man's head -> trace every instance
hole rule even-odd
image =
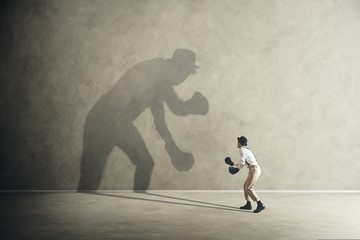
[[[176,49],[173,54],[171,59],[170,59],[173,65],[176,69],[181,82],[185,80],[190,74],[194,74],[199,67],[195,63],[196,59],[196,55],[193,51],[186,49]]]
[[[247,141],[246,137],[242,136],[237,138],[238,142],[238,148],[241,148],[243,146],[247,146]]]

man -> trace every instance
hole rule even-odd
[[[247,145],[247,141],[246,137],[242,136],[237,138],[238,142],[237,145],[239,149],[240,155],[240,161],[234,164],[228,156],[224,161],[231,166],[229,169],[230,173],[234,174],[238,172],[242,168],[246,165],[248,166],[249,170],[248,176],[244,184],[244,192],[245,198],[247,202],[244,206],[240,207],[240,209],[251,210],[252,208],[251,204],[250,199],[257,202],[257,208],[252,212],[258,213],[265,209],[264,205],[256,194],[253,188],[255,185],[258,179],[261,174],[261,170],[259,165],[252,151],[246,147]]]

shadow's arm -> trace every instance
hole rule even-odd
[[[177,147],[176,143],[174,141],[165,121],[165,113],[164,106],[163,102],[159,101],[158,102],[154,102],[150,107],[154,119],[154,123],[156,128],[161,137],[165,142],[167,146]]]
[[[195,92],[190,100],[183,101],[179,99],[174,90],[175,89],[170,88],[167,93],[166,96],[165,100],[171,111],[175,114],[181,116],[186,116],[190,114],[196,114],[203,115],[207,114],[207,113],[209,109],[209,104],[206,98],[199,92]]]
[[[190,103],[191,105],[190,100],[184,101],[180,100],[172,87],[167,90],[167,92],[165,100],[170,110],[175,114],[181,116],[186,116],[190,114],[191,114]]]
[[[171,134],[166,124],[165,120],[165,116],[164,103],[160,101],[155,103],[150,106],[154,119],[154,123],[157,130],[162,138],[165,142],[165,148],[171,159],[171,161],[175,168],[181,171],[189,170],[192,166],[194,162],[193,154],[182,151],[177,145],[173,139]]]

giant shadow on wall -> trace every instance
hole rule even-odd
[[[195,92],[190,100],[183,101],[178,98],[172,86],[182,83],[199,68],[195,64],[196,57],[195,53],[186,49],[176,49],[171,59],[158,58],[138,63],[127,71],[120,79],[106,94],[101,97],[88,114],[85,124],[83,144],[83,151],[81,161],[81,175],[77,190],[96,190],[99,186],[107,158],[114,146],[118,147],[125,152],[136,167],[134,179],[134,190],[146,190],[149,185],[152,172],[154,165],[154,161],[151,156],[140,133],[133,123],[139,114],[149,107],[152,113],[157,131],[165,142],[165,147],[173,165],[178,171],[186,171],[192,168],[194,161],[193,155],[179,149],[173,139],[165,121],[164,103],[166,103],[174,114],[184,116],[191,114],[198,114],[203,115],[207,114],[209,106],[207,99],[200,92]]]

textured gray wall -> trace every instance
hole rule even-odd
[[[169,1],[163,0],[140,1],[1,1],[1,83],[0,93],[1,115],[0,120],[1,144],[0,189],[77,189],[80,183],[82,189],[240,189],[246,176],[246,169],[235,176],[228,174],[223,159],[228,155],[237,160],[236,136],[246,135],[263,171],[256,189],[360,189],[360,129],[358,125],[360,117],[360,1],[241,1],[233,0]],[[187,70],[175,71],[170,59],[175,49],[191,49],[196,55],[196,64],[201,67],[191,76]]]

